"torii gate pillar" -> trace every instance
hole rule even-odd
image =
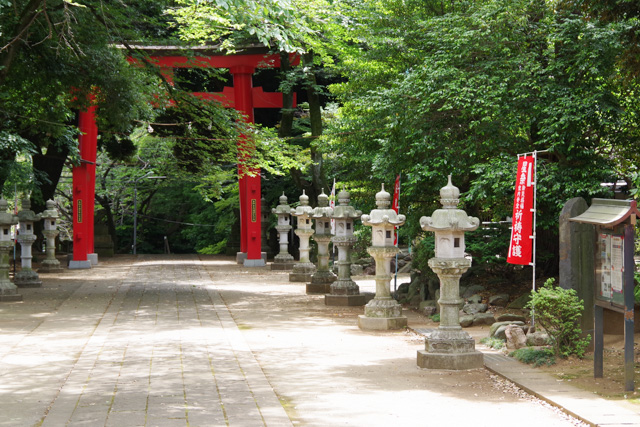
[[[97,140],[98,130],[95,118],[96,106],[92,105],[85,111],[79,113],[79,151],[81,162],[80,166],[75,166],[72,171],[73,183],[73,258],[69,263],[69,269],[85,269],[97,264],[98,258],[94,250],[94,217],[95,195],[95,176],[97,149]]]
[[[252,267],[265,265],[266,254],[262,255],[261,248],[261,181],[259,168],[247,168],[244,162],[246,158],[251,156],[253,148],[248,140],[243,135],[239,144],[238,164],[239,184],[240,212],[241,230],[240,250],[236,258],[237,262]],[[254,123],[254,111],[252,78],[255,68],[247,65],[238,65],[230,68],[230,72],[233,77],[233,86],[235,102],[233,107],[243,114],[249,123]]]

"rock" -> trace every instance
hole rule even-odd
[[[464,298],[468,298],[475,294],[479,292],[485,291],[485,290],[484,286],[480,285],[471,285],[466,288],[464,292],[461,296]]]
[[[474,314],[473,326],[487,325],[491,325],[496,322],[495,321],[493,314],[489,313],[479,313],[475,315]]]
[[[418,308],[420,305],[422,301],[422,299],[420,295],[416,295],[409,299],[409,304],[411,307]]]
[[[463,311],[467,314],[474,315],[480,313],[484,313],[486,312],[488,308],[487,304],[481,304],[476,303],[472,304],[467,304],[463,306]]]
[[[408,294],[409,290],[410,283],[406,282],[405,283],[401,283],[397,288],[397,293],[402,294]]]
[[[521,309],[525,307],[528,302],[529,302],[531,297],[529,293],[522,295],[507,305],[507,308],[512,309]]]
[[[489,304],[492,305],[500,307],[506,307],[509,301],[509,295],[505,293],[501,293],[503,294],[499,294],[491,296],[488,301]]]
[[[540,346],[549,345],[550,343],[549,337],[547,333],[540,331],[530,332],[526,335],[526,344],[530,346]]]
[[[433,306],[426,306],[421,309],[424,315],[428,317],[430,317],[435,314],[436,314],[437,310],[437,307]]]
[[[505,329],[506,343],[507,349],[515,350],[521,348],[525,347],[527,344],[527,338],[525,335],[525,333],[520,326],[514,325],[507,325]]]
[[[468,298],[467,297],[467,302],[474,304],[478,304],[482,302],[482,298],[480,295],[476,294],[475,294]]]
[[[464,316],[460,316],[459,320],[461,327],[468,327],[472,325],[474,320],[474,316],[472,315],[462,315]]]
[[[507,322],[516,321],[523,322],[523,325],[526,320],[525,316],[509,313],[504,313],[499,316],[498,316],[497,320],[498,322],[502,322],[509,321]]]
[[[525,326],[519,325],[515,325],[510,323],[510,324],[501,326],[496,330],[494,335],[492,336],[499,339],[506,340],[506,329],[511,326],[521,327],[520,328],[524,331],[522,332],[526,333]]]
[[[365,267],[363,271],[364,275],[375,275],[375,267],[376,266],[373,265]]]
[[[351,274],[352,276],[363,275],[364,270],[362,265],[355,264],[351,264]],[[337,265],[336,267],[336,273],[337,271]]]
[[[490,332],[489,336],[495,336],[496,332],[501,326],[505,326],[511,324],[519,325],[520,326],[524,326],[524,322],[518,321],[502,321],[491,324]]]
[[[430,306],[437,307],[437,302],[434,300],[425,300],[420,303],[419,308],[421,309],[425,307]]]

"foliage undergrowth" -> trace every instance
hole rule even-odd
[[[488,347],[498,350],[502,349],[505,345],[505,340],[496,337],[490,336],[491,337],[486,337],[481,340],[480,342]]]
[[[591,337],[581,338],[581,330],[579,324],[579,320],[584,308],[584,302],[578,298],[575,290],[561,288],[554,285],[555,279],[551,278],[537,291],[531,291],[531,300],[528,305],[529,309],[535,307],[536,320],[547,333],[552,342],[555,355],[564,358],[574,355],[580,358],[584,357],[585,349],[589,342]]]
[[[430,319],[435,322],[440,322],[440,314],[435,314],[431,316],[430,315]]]
[[[525,347],[509,353],[509,356],[513,357],[521,362],[528,364],[533,364],[534,367],[545,365],[549,366],[555,364],[555,357],[553,349],[547,348],[538,349],[531,347]]]

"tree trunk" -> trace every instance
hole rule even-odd
[[[323,156],[321,152],[318,148],[316,139],[322,135],[322,121],[320,97],[317,89],[317,85],[315,73],[314,58],[313,52],[308,52],[303,57],[303,64],[306,70],[310,70],[306,74],[306,88],[309,105],[310,123],[312,139],[310,146],[311,150],[312,163],[311,168],[312,180],[311,185],[313,200],[316,200],[321,191],[324,186],[323,173]]]

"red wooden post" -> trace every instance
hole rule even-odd
[[[262,259],[261,250],[261,222],[260,211],[261,189],[260,168],[247,169],[245,162],[247,158],[251,157],[254,148],[251,141],[243,135],[239,143],[238,166],[240,195],[241,229],[241,254],[246,254],[246,258],[240,255],[243,264],[247,266],[263,266],[266,262]],[[254,122],[254,107],[252,78],[255,68],[250,65],[237,65],[229,69],[233,77],[234,101],[234,108],[242,113],[249,124]]]
[[[95,178],[95,165],[97,149],[97,137],[98,131],[95,119],[96,106],[91,106],[85,111],[79,113],[79,128],[80,132],[79,141],[81,164],[73,168],[72,174],[73,180],[73,258],[69,265],[71,269],[91,268],[90,258],[94,258],[94,224]]]

